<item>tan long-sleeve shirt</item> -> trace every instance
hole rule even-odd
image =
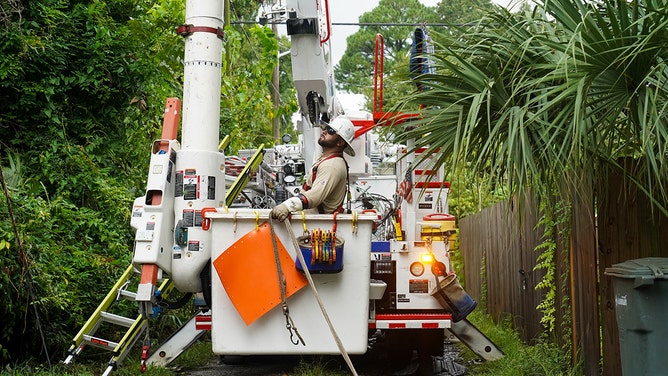
[[[307,213],[319,213],[318,207],[321,205],[322,213],[333,213],[344,201],[347,190],[347,183],[348,171],[346,161],[342,157],[321,157],[313,164],[316,169],[315,178],[313,181],[313,170],[306,176],[305,186],[300,193],[307,199],[308,205]]]

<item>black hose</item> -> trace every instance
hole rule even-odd
[[[170,309],[178,309],[184,306],[189,302],[193,295],[192,293],[187,293],[176,301],[172,302],[164,299],[161,295],[155,298],[158,306]]]

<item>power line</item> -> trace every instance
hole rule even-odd
[[[400,26],[428,26],[451,27],[458,27],[472,25],[472,23],[455,24],[443,23],[399,23],[401,22],[393,23],[380,23],[358,22],[331,22],[332,26],[356,26],[360,27],[365,26]],[[240,21],[232,21],[231,24],[241,25],[258,24],[260,23],[257,21],[246,21],[242,20]],[[267,22],[266,25],[285,25],[285,22]]]
[[[435,26],[450,27],[465,26],[465,24],[459,24],[437,23],[427,23],[423,22],[421,23],[377,23],[359,22],[355,23],[351,22],[333,22],[332,25],[341,26]]]

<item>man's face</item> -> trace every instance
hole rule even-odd
[[[326,126],[323,130],[318,140],[318,144],[324,148],[331,148],[336,147],[338,143],[341,139],[333,128]]]

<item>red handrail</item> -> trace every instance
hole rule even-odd
[[[374,69],[374,93],[373,110],[374,114],[382,112],[383,90],[384,61],[384,39],[382,35],[378,33],[375,40]]]
[[[320,42],[322,44],[326,43],[330,38],[331,32],[331,23],[330,19],[329,12],[328,0],[325,0],[325,11],[326,19],[327,31],[327,35],[325,39],[321,39]]]
[[[374,88],[373,111],[373,120],[353,120],[353,124],[357,127],[354,137],[359,137],[379,125],[394,125],[402,123],[412,118],[418,117],[419,113],[387,113],[383,112],[383,87],[384,65],[384,37],[379,33],[376,34],[374,60],[374,73],[373,82]]]

